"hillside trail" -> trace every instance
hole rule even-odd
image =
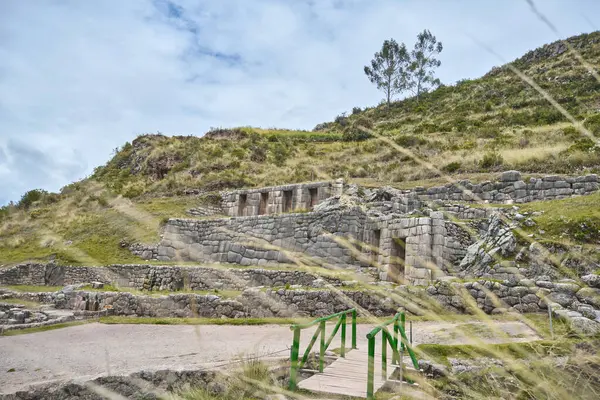
[[[15,336],[0,336],[0,393],[11,393],[26,389],[31,385],[70,380],[85,381],[99,376],[128,374],[142,370],[217,368],[221,369],[234,366],[245,359],[256,357],[263,359],[288,359],[293,334],[287,325],[262,325],[248,326],[214,325],[115,325],[96,323],[89,323],[66,328]],[[473,341],[473,337],[461,335],[456,326],[463,324],[441,322],[413,322],[413,343],[465,344]],[[533,330],[521,322],[495,321],[493,325],[508,334],[509,338],[500,339],[489,333],[485,333],[486,325],[474,321],[467,324],[483,328],[473,329],[484,342],[529,341],[539,339]],[[374,326],[360,323],[357,328],[357,343],[359,349],[367,347],[366,335]],[[307,344],[313,332],[305,331],[301,339],[301,352]],[[337,339],[332,342],[332,348],[337,346]]]

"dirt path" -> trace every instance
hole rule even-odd
[[[63,329],[24,335],[0,337],[0,393],[10,393],[25,389],[30,385],[60,380],[79,379],[85,380],[104,374],[124,374],[146,369],[191,369],[201,367],[221,367],[242,357],[254,356],[267,357],[288,357],[292,336],[288,326],[268,325],[259,326],[113,325],[91,323]],[[433,322],[419,322],[413,324],[413,344],[428,343],[466,343],[474,340],[457,331],[456,324]],[[510,338],[499,339],[480,324],[470,323],[468,332],[474,332],[486,342],[505,341],[528,341],[538,338],[528,327],[517,322],[497,322],[496,326],[509,334]],[[365,336],[372,327],[368,325],[358,325],[358,347],[366,346]],[[301,342],[305,346],[313,332],[304,331]],[[338,347],[335,340],[331,347]]]

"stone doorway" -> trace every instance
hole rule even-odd
[[[380,246],[381,230],[374,230],[372,235],[371,242],[371,263],[376,265],[378,261],[379,251]]]
[[[269,198],[269,194],[268,192],[264,192],[260,194],[259,214],[259,215],[263,215],[267,213],[267,207]]]
[[[238,216],[244,216],[247,202],[247,195],[245,194],[241,194],[239,195],[238,208]]]
[[[318,188],[309,188],[308,191],[309,191],[310,205],[309,203],[310,209],[313,209],[316,204],[317,204],[318,200]]]
[[[292,198],[293,194],[292,190],[287,190],[283,191],[283,212],[290,212],[292,209]]]
[[[390,261],[388,269],[388,280],[394,282],[403,283],[404,279],[405,264],[406,252],[406,242],[405,238],[392,238],[391,252],[390,256]]]

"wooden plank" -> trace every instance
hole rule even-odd
[[[367,352],[356,349],[347,353],[345,358],[339,358],[326,368],[324,373],[315,374],[311,377],[300,382],[298,386],[303,389],[315,392],[366,398],[367,380],[367,368],[368,356]],[[385,381],[381,376],[381,355],[376,353],[375,358],[374,390],[376,391],[384,385]],[[396,366],[390,364],[388,368],[389,375],[394,371]]]

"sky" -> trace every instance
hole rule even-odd
[[[362,71],[385,39],[393,38],[412,47],[417,34],[427,28],[443,43],[442,64],[436,75],[447,85],[462,79],[480,77],[495,66],[514,59],[535,48],[558,39],[600,29],[600,0],[535,0],[536,7],[555,25],[558,35],[533,13],[527,0],[126,0],[81,1],[77,0],[48,0],[36,1],[0,0],[0,205],[18,200],[25,191],[38,188],[57,192],[61,187],[90,175],[94,168],[107,162],[118,147],[144,133],[201,136],[212,127],[252,126],[308,129],[356,106],[376,106],[383,96],[368,80]],[[504,61],[484,50],[472,37],[493,49]]]

